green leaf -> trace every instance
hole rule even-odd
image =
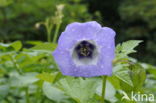
[[[31,73],[31,72],[23,74],[24,75],[19,75],[18,73],[14,72],[11,74],[10,75],[10,85],[14,87],[25,87],[36,82],[37,80],[38,82],[38,78],[36,78],[37,73]]]
[[[115,98],[116,91],[112,84],[108,81],[106,83],[106,87],[105,91],[106,89],[105,94],[105,99],[111,101],[109,102],[114,103],[116,100],[116,96]],[[98,86],[96,92],[100,97],[102,93],[101,94],[102,88],[102,81],[103,80],[99,81]]]
[[[129,40],[129,41],[122,43],[122,51],[125,52],[127,53],[125,54],[129,54],[137,51],[134,50],[135,47],[139,45],[139,43],[143,42],[140,40]]]
[[[61,72],[58,72],[57,75],[56,75],[54,80],[53,83],[55,83],[60,80],[60,79],[64,77]]]
[[[16,50],[14,51],[18,51],[22,48],[22,44],[21,41],[16,41],[12,43],[11,43],[10,47],[11,46]]]
[[[113,86],[116,90],[120,89],[120,83],[119,79],[115,76],[114,75],[110,77],[107,77],[107,79]]]
[[[44,72],[42,73],[37,75],[36,77],[42,80],[52,83],[54,81],[57,74],[52,74]]]
[[[14,2],[12,1],[14,0],[0,0],[0,7],[5,7]]]
[[[68,98],[69,97],[65,96],[64,92],[62,91],[58,88],[53,85],[52,85],[48,82],[44,82],[43,87],[43,91],[47,98],[48,97],[50,99],[55,101],[59,103],[59,102],[63,102],[64,100]]]
[[[65,94],[66,94],[79,103],[87,103],[87,101],[91,98],[93,98],[94,92],[95,94],[98,79],[94,79],[88,78],[90,79],[86,78],[85,80],[81,78],[76,78],[76,79],[72,77],[66,77],[64,78],[59,81],[57,86],[65,92]]]
[[[135,90],[137,90],[141,89],[145,81],[146,77],[146,73],[144,69],[141,65],[137,63],[138,64],[134,64],[130,65],[130,70],[131,68],[130,74],[131,80],[132,78],[133,85]]]
[[[8,44],[0,43],[0,48],[7,47],[11,46]]]
[[[131,86],[133,86],[132,80],[131,79],[129,75],[129,72],[123,69],[124,70],[118,71],[115,75],[115,76],[124,82]]]
[[[39,44],[31,48],[33,50],[40,50],[53,51],[56,49],[57,45],[58,44],[50,43],[41,43],[43,44]]]
[[[26,41],[26,43],[33,45],[39,45],[43,43],[42,41]]]
[[[156,66],[152,66],[152,65],[144,63],[142,63],[141,66],[145,69],[146,69],[147,72],[154,75],[156,79]]]
[[[113,68],[115,70],[113,74],[114,74],[115,78],[116,76],[117,78],[131,86],[133,86],[133,84],[129,74],[129,70],[128,67],[122,66],[121,64],[116,66]]]
[[[0,100],[4,100],[2,99],[5,98],[5,95],[6,97],[9,92],[9,86],[7,85],[0,85]]]
[[[13,50],[18,51],[22,48],[22,44],[21,41],[14,41],[16,42],[6,44],[2,43],[0,43],[0,49],[8,49],[8,51],[15,49]]]
[[[139,45],[139,43],[143,42],[140,40],[130,40],[128,41],[121,43],[123,44],[118,44],[116,47],[116,54],[117,58],[122,58],[127,56],[128,54],[136,52],[134,49],[135,47]]]

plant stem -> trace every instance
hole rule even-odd
[[[41,98],[41,90],[40,86],[37,87],[36,96],[36,103],[41,103],[41,100],[43,100],[38,98]]]
[[[52,24],[47,25],[49,24],[46,25],[47,33],[47,41],[50,42],[51,42],[51,31],[53,27]]]
[[[47,41],[50,42],[51,42],[51,33],[48,29],[47,36]]]
[[[11,55],[9,55],[11,59],[11,60],[13,63],[19,74],[22,74],[22,72],[15,58],[16,57],[14,57]]]
[[[104,103],[105,95],[106,82],[106,80],[107,76],[102,76],[102,90],[101,103]]]
[[[53,28],[53,24],[51,23],[51,19],[49,18],[47,18],[44,24],[46,28],[47,34],[47,41],[50,42],[51,42],[51,32]]]
[[[59,29],[60,29],[61,23],[60,23],[56,25],[55,33],[54,36],[53,43],[56,43],[58,35]]]
[[[25,90],[26,99],[26,103],[30,103],[29,96],[29,89],[28,86]]]

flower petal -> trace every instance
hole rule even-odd
[[[97,22],[93,21],[92,22],[82,23],[78,23],[76,22],[68,25],[64,32],[60,35],[60,37],[58,41],[58,46],[59,46],[63,47],[67,49],[71,48],[71,46],[72,46],[78,41],[86,39],[90,40],[95,38],[96,34],[95,36],[96,32],[97,32],[102,28]]]
[[[114,30],[110,28],[106,27],[103,27],[97,34],[97,38],[96,36],[95,40],[98,46],[99,44],[101,48],[101,55],[103,55],[103,57],[107,57],[108,61],[113,59],[115,55],[114,50],[115,52],[115,36],[116,34]]]
[[[93,21],[92,22],[80,23],[73,23],[68,25],[65,30],[61,35],[58,41],[58,46],[56,50],[53,53],[54,58],[58,65],[61,71],[64,75],[67,75],[79,77],[90,77],[104,75],[111,75],[112,73],[112,60],[114,59],[115,53],[114,54],[115,48],[115,43],[114,36],[115,38],[115,33],[111,28],[105,27],[102,28],[97,22]],[[73,60],[72,55],[72,51],[74,46],[80,41],[82,41],[83,40],[91,40],[95,41],[96,44],[98,49],[99,49],[99,55],[97,63],[82,65],[76,65]]]

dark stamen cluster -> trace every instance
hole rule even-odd
[[[81,41],[75,48],[77,54],[80,59],[83,58],[89,58],[87,57],[92,58],[94,49],[95,49],[95,46],[89,42],[84,40],[85,41]]]

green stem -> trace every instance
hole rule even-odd
[[[47,32],[47,38],[48,42],[51,42],[51,31],[53,27],[50,23],[50,25],[47,24],[46,26]]]
[[[22,72],[15,58],[11,55],[9,55],[11,59],[11,60],[13,63],[19,74],[22,74]]]
[[[57,41],[58,34],[61,24],[62,23],[60,23],[56,25],[56,27],[54,35],[53,43],[56,43]]]
[[[41,89],[38,85],[36,93],[36,103],[41,103],[41,99],[39,99],[37,98],[41,98]]]
[[[51,42],[51,33],[53,26],[52,22],[51,24],[51,19],[49,18],[47,18],[44,24],[46,28],[47,34],[47,41],[50,42]]]
[[[28,86],[25,90],[26,99],[26,103],[30,103],[29,96],[29,89]]]
[[[102,76],[102,90],[101,103],[104,103],[105,95],[106,82],[106,80],[107,76]]]
[[[47,34],[47,38],[48,42],[51,42],[51,34],[48,30]]]

